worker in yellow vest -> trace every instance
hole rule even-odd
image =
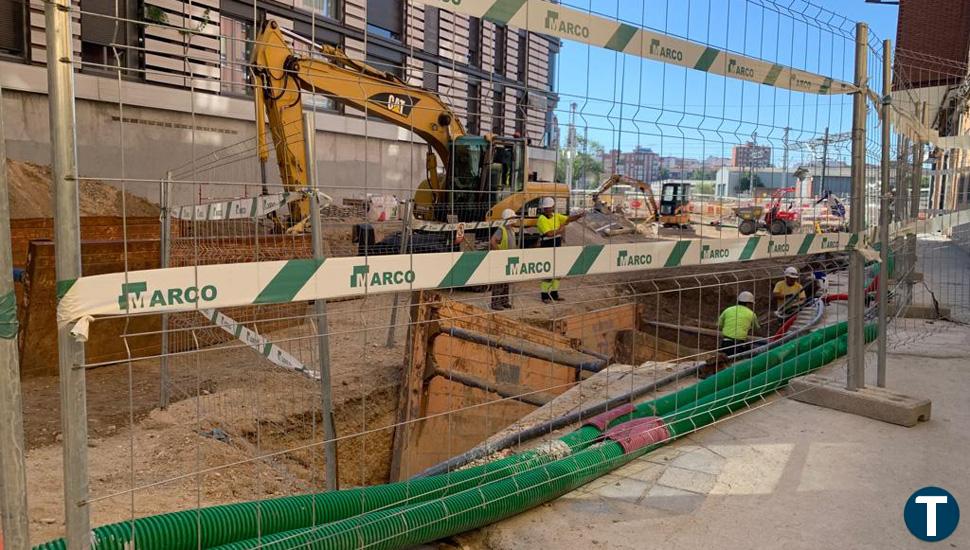
[[[732,356],[749,351],[752,347],[752,343],[749,339],[751,332],[761,330],[757,315],[754,311],[755,305],[755,298],[752,292],[744,291],[738,295],[737,304],[724,310],[718,320],[718,328],[721,332],[720,352]]]
[[[540,205],[542,212],[537,219],[536,227],[541,237],[540,246],[544,248],[563,246],[565,229],[568,224],[585,216],[585,212],[568,215],[555,212],[555,200],[551,197],[546,197],[541,200]],[[559,295],[559,279],[548,279],[541,282],[541,299],[543,303],[550,303],[563,300]]]
[[[505,209],[502,214],[503,223],[498,228],[492,235],[490,241],[490,250],[506,250],[517,248],[517,233],[514,227],[516,220],[516,214],[514,210],[510,209]],[[501,283],[491,285],[491,308],[498,311],[512,308],[510,296],[510,287],[509,283]]]

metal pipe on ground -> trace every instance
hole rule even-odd
[[[587,354],[573,350],[564,350],[523,341],[513,341],[509,338],[492,336],[457,328],[446,328],[442,333],[464,340],[499,349],[509,352],[561,364],[581,370],[593,372],[598,372],[606,366],[607,361],[599,357],[592,357]]]

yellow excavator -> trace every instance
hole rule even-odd
[[[437,94],[408,85],[396,76],[349,57],[340,48],[317,44],[280,27],[276,21],[269,20],[264,23],[251,52],[251,70],[255,87],[257,136],[260,158],[264,166],[268,156],[266,120],[269,126],[284,187],[290,192],[307,190],[307,168],[303,140],[303,106],[300,98],[303,91],[317,93],[413,132],[427,142],[426,175],[415,193],[412,232],[429,236],[425,252],[446,248],[455,233],[470,232],[483,236],[501,222],[501,214],[507,207],[521,214],[525,226],[534,225],[539,200],[546,195],[568,200],[569,188],[562,184],[528,181],[528,158],[525,140],[491,135],[477,136],[467,135],[459,119]],[[291,203],[289,223],[278,222],[288,232],[303,231],[309,212],[309,199]],[[299,56],[290,45],[291,41],[302,43],[318,52],[318,56]],[[444,170],[439,172],[439,158]]]
[[[631,186],[646,197],[646,204],[652,220],[666,227],[690,228],[690,198],[691,184],[686,182],[663,182],[661,189],[661,201],[658,203],[649,184],[624,175],[614,174],[605,180],[592,194],[593,201],[597,210],[604,210],[605,204],[600,197],[614,185],[623,184]]]

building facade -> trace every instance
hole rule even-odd
[[[895,108],[906,110],[915,115],[914,101],[925,102],[927,123],[942,136],[970,135],[970,3],[963,1],[935,0],[901,0],[900,4],[894,58],[893,91]],[[927,176],[921,189],[921,209],[946,210],[965,208],[970,204],[970,152],[959,149],[933,150],[925,159],[924,172]]]
[[[746,144],[733,146],[732,150],[731,165],[735,167],[758,168],[767,168],[772,166],[771,156],[772,152],[771,147],[758,145],[753,142],[747,142]]]
[[[247,67],[252,42],[263,20],[274,19],[285,29],[314,42],[339,46],[349,55],[400,77],[409,85],[437,92],[460,118],[469,134],[493,133],[526,138],[540,179],[553,179],[556,147],[553,111],[558,100],[554,90],[558,39],[402,0],[191,0],[86,0],[73,19],[80,170],[85,177],[118,177],[113,163],[104,163],[126,149],[128,177],[161,179],[167,170],[254,137],[252,89]],[[318,160],[322,174],[335,179],[335,187],[352,189],[356,182],[405,188],[422,172],[425,143],[411,132],[374,119],[321,95],[304,94],[304,104],[316,112],[318,136]],[[0,71],[6,118],[9,157],[47,164],[49,131],[46,125],[46,48],[42,0],[0,0]],[[244,177],[232,171],[250,173],[252,166],[230,168],[219,177]],[[295,40],[292,48],[306,56],[310,47]],[[144,151],[134,146],[142,141],[155,144]]]
[[[630,152],[622,152],[618,150],[613,150],[602,154],[600,159],[603,165],[604,173],[608,175],[617,174],[627,176],[645,182],[659,181],[661,167],[660,156],[649,148],[638,147]]]

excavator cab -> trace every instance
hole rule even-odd
[[[485,220],[494,205],[512,194],[523,192],[525,143],[521,140],[491,137],[462,136],[450,142],[452,165],[448,167],[445,192],[447,196],[446,200],[439,201],[435,217],[439,222],[469,222]]]
[[[671,226],[690,227],[689,207],[691,191],[691,184],[687,182],[665,182],[662,187],[658,214],[659,222],[665,226]]]

